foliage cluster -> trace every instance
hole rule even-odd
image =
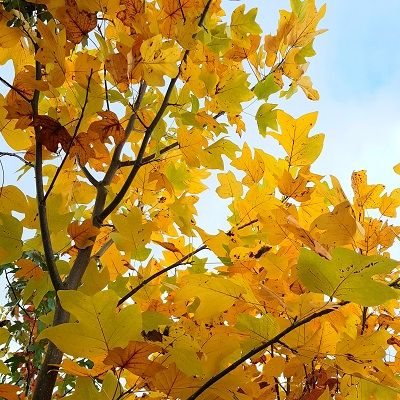
[[[398,264],[388,253],[400,231],[393,223],[400,201],[400,189],[385,194],[382,184],[368,184],[365,170],[352,175],[353,199],[348,199],[335,176],[326,178],[310,170],[323,148],[324,134],[313,134],[317,112],[294,118],[280,109],[281,100],[299,91],[312,101],[320,98],[306,72],[325,9],[311,0],[291,0],[291,10],[281,10],[276,33],[264,35],[257,21],[257,11],[239,3],[231,15],[226,15],[220,0],[55,0],[27,1],[7,0],[0,3],[0,64],[11,63],[15,74],[11,81],[0,75],[0,82],[9,89],[5,97],[0,96],[0,124],[2,136],[12,151],[0,153],[22,163],[19,179],[36,184],[36,197],[31,197],[14,184],[0,187],[0,261],[2,273],[8,283],[8,303],[3,307],[0,334],[0,396],[6,399],[126,400],[147,397],[156,399],[251,400],[398,399],[400,364],[395,356],[400,332],[398,309]],[[202,220],[210,216],[197,216],[198,196],[207,196],[205,180],[212,174],[219,182],[217,196],[230,202],[229,229],[211,233],[202,228]],[[285,155],[280,158],[247,144],[246,136],[273,137]],[[257,133],[246,129],[245,109],[251,104],[256,110]],[[238,146],[239,135],[245,143]]]

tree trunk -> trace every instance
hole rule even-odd
[[[56,366],[62,362],[63,354],[53,343],[49,342],[45,358],[38,375],[32,400],[51,400],[57,377],[59,368]],[[69,313],[62,308],[57,297],[55,313],[53,322],[53,326],[67,322],[69,319]]]

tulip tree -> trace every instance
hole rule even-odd
[[[0,6],[0,63],[13,67],[12,75],[1,66],[0,124],[3,141],[10,148],[0,153],[3,162],[16,164],[15,179],[7,175],[0,191],[0,260],[2,277],[7,286],[7,303],[1,308],[0,347],[1,396],[6,399],[134,399],[142,397],[191,400],[322,399],[398,399],[400,366],[396,354],[400,339],[398,263],[388,254],[400,231],[393,219],[400,204],[400,188],[386,194],[383,185],[368,183],[365,170],[352,173],[353,194],[347,198],[337,178],[318,175],[313,165],[323,149],[324,135],[316,131],[317,112],[294,117],[283,111],[285,99],[295,94],[315,102],[320,96],[305,71],[314,54],[313,43],[324,30],[319,27],[326,8],[316,6],[314,0],[291,0],[289,10],[280,10],[275,33],[264,35],[259,22],[264,18],[243,2],[225,4],[219,0],[55,0],[27,1],[3,0]],[[216,194],[228,207],[226,225],[211,233],[205,226],[215,204],[209,204],[209,213],[202,215],[196,208],[200,198],[210,196],[206,184],[218,181]],[[276,142],[280,157],[249,145],[253,137]]]

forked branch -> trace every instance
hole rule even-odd
[[[182,65],[186,62],[190,52],[190,50],[185,50],[183,57],[181,61],[177,75],[173,78],[171,80],[165,93],[163,101],[156,115],[149,126],[146,130],[140,148],[133,166],[127,178],[119,191],[110,203],[100,214],[96,216],[97,223],[102,223],[106,217],[112,213],[116,209],[123,199],[131,185],[142,164],[145,152],[153,132],[162,118],[168,106],[171,95],[180,75]],[[212,2],[212,0],[208,0],[200,17],[198,24],[199,27],[202,27],[206,16]]]

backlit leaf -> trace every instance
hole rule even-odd
[[[300,253],[300,257],[298,261],[298,274],[301,281],[309,290],[318,293],[322,293],[332,298],[337,298],[354,302],[366,306],[370,306],[383,303],[387,301],[398,297],[397,291],[386,284],[373,279],[374,276],[391,272],[397,265],[396,261],[380,256],[365,256],[358,254],[352,250],[341,248],[336,248],[332,254],[332,260],[327,260],[319,256],[310,250],[302,249]]]

